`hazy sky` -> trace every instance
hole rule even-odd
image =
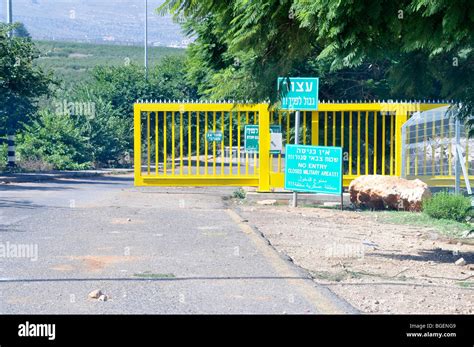
[[[45,39],[104,42],[116,42],[139,43],[143,42],[144,6],[145,0],[13,0],[13,19],[24,23],[34,39]],[[174,45],[185,45],[189,42],[181,33],[179,25],[175,24],[169,16],[161,17],[154,11],[164,0],[148,0],[149,8],[149,38],[150,44],[173,46]],[[5,22],[5,8],[6,0],[0,0],[2,4],[0,17]]]

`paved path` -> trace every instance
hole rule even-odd
[[[226,205],[223,196],[229,196],[234,188],[134,188],[131,177],[120,176],[62,179],[49,182],[0,184],[0,313],[52,314],[59,313],[153,313],[341,313],[350,311],[350,307],[323,288],[316,287],[306,274],[278,255],[252,227]],[[88,292],[99,288],[111,297],[105,302],[88,299]],[[21,258],[13,253],[25,246],[32,246]]]

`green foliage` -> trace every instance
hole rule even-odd
[[[50,94],[51,79],[49,75],[45,74],[41,68],[36,67],[33,63],[38,57],[38,53],[32,41],[28,38],[22,38],[16,37],[10,38],[7,36],[8,32],[13,30],[17,27],[0,23],[0,134],[13,133],[18,129],[21,123],[28,121],[29,116],[37,110],[37,103],[39,97]]]
[[[88,112],[73,115],[76,125],[80,130],[82,136],[88,139],[90,155],[95,167],[120,165],[119,162],[128,151],[128,144],[127,140],[130,135],[130,124],[124,121],[117,109],[112,107],[111,102],[95,96],[90,93],[86,86],[70,96],[67,100],[74,104],[85,104],[89,105]],[[56,111],[57,116],[62,114],[56,110]]]
[[[423,204],[423,212],[431,217],[438,219],[447,219],[457,221],[459,222],[464,221],[469,214],[471,209],[471,199],[462,195],[445,192],[441,192],[436,194],[431,198],[424,201]]]
[[[236,199],[245,199],[246,197],[246,192],[242,188],[238,188],[238,189],[234,191],[232,197]]]
[[[129,118],[133,111],[133,105],[137,99],[182,99],[195,97],[195,91],[187,85],[185,78],[185,72],[184,57],[167,57],[162,60],[160,64],[149,71],[148,80],[145,80],[143,67],[132,64],[128,66],[98,66],[92,72],[92,81],[86,84],[86,86],[94,96],[111,102],[112,106],[119,111],[124,118]]]
[[[38,116],[30,125],[25,125],[25,129],[18,137],[17,149],[19,154],[20,160],[31,161],[42,161],[53,165],[53,169],[64,170],[71,170],[86,169],[91,167],[91,147],[87,139],[83,134],[73,118],[67,115],[58,115],[42,111]]]
[[[43,162],[53,164],[55,169],[77,169],[90,167],[121,166],[130,164],[129,159],[133,149],[133,104],[138,99],[183,99],[195,96],[195,90],[186,83],[185,74],[185,57],[171,56],[162,59],[160,63],[150,69],[148,80],[145,80],[143,68],[133,64],[126,66],[99,66],[93,69],[91,79],[77,85],[75,89],[57,93],[57,98],[44,105],[43,110],[33,124],[27,125],[17,140],[22,162]]]
[[[96,135],[90,134],[94,146],[100,148],[100,141],[106,146],[111,146],[113,143],[114,151],[106,150],[102,153],[108,155],[97,155],[94,159],[103,163],[105,159],[112,160],[120,152],[131,152],[133,147],[133,105],[137,99],[161,100],[168,99],[172,100],[196,98],[196,91],[186,81],[185,75],[186,71],[185,58],[181,56],[164,57],[158,65],[150,69],[148,78],[146,81],[142,67],[132,64],[128,66],[98,66],[92,72],[92,80],[79,86],[71,95],[66,97],[73,100],[94,102],[96,106],[97,117],[90,125],[90,129],[95,129]],[[109,135],[103,137],[104,133]]]
[[[474,60],[473,40],[474,26],[474,3],[469,0],[452,1],[448,0],[404,0],[398,1],[380,0],[358,1],[323,0],[273,0],[251,1],[232,0],[224,3],[216,0],[168,0],[160,7],[160,12],[169,11],[182,21],[187,32],[198,37],[189,50],[190,59],[189,78],[200,83],[199,92],[206,97],[222,96],[234,98],[275,99],[275,77],[308,74],[322,77],[321,94],[324,98],[370,99],[375,98],[446,98],[463,102],[462,114],[472,113],[474,102]]]

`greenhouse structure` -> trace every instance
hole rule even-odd
[[[411,179],[418,178],[433,186],[455,187],[457,192],[463,186],[470,192],[470,180],[474,179],[474,139],[470,139],[468,128],[457,116],[458,112],[454,107],[446,106],[422,112],[417,112],[402,126],[402,176]]]

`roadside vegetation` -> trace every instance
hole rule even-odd
[[[423,201],[423,212],[427,215],[433,218],[443,220],[441,219],[463,222],[470,219],[472,215],[471,208],[471,198],[458,194],[454,194],[447,192],[440,192],[435,194],[432,198]]]
[[[233,192],[232,196],[235,200],[236,199],[242,200],[246,198],[246,193],[244,189],[240,188],[239,188]]]
[[[385,223],[409,225],[430,228],[449,238],[463,238],[473,227],[469,222],[460,222],[449,219],[440,219],[434,218],[422,212],[387,211],[379,211],[377,212],[371,212],[371,214],[375,214],[378,222]]]
[[[383,223],[403,224],[431,228],[450,238],[462,238],[469,235],[474,226],[471,222],[471,218],[473,214],[471,204],[471,199],[460,194],[456,194],[445,191],[436,193],[430,198],[423,201],[422,212],[409,212],[389,210],[374,212],[377,220]]]

